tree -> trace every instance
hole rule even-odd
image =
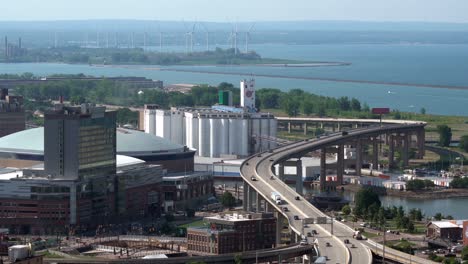
[[[443,215],[439,212],[440,213],[436,213],[434,216],[434,220],[435,220],[439,221],[443,219]]]
[[[452,136],[452,133],[451,128],[446,125],[438,125],[437,128],[437,130],[439,134],[439,145],[444,147],[448,147],[450,144]]]
[[[222,196],[220,201],[223,206],[228,207],[233,207],[235,205],[236,201],[235,197],[229,192],[224,192]]]
[[[351,209],[349,205],[344,205],[346,206],[343,206],[342,210],[341,210],[344,215],[349,215],[351,213]]]
[[[466,152],[468,152],[468,135],[464,135],[460,137],[459,148]]]
[[[242,264],[242,255],[240,254],[236,254],[234,257],[234,263],[237,264]]]
[[[420,112],[423,116],[424,115],[426,114],[426,110],[423,106],[420,110]]]
[[[361,105],[359,101],[360,100],[355,99],[357,98],[352,98],[351,101],[351,109],[354,111],[361,111]]]
[[[462,258],[462,260],[468,260],[468,246],[464,246],[466,247],[463,247],[461,254]]]
[[[365,210],[366,211],[372,204],[376,204],[377,208],[381,206],[381,202],[377,193],[371,189],[369,188],[365,188],[358,191],[355,197],[355,204],[356,202],[355,210],[355,214],[358,216],[362,216]]]

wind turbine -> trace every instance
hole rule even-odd
[[[238,32],[238,27],[237,23],[232,25],[234,26],[233,27],[229,37],[228,41],[231,42],[231,48],[234,48],[234,51],[237,56],[237,50]]]
[[[157,20],[156,22],[159,34],[159,52],[162,52],[163,44],[163,32],[161,30],[160,24]]]
[[[245,34],[245,53],[248,53],[249,51],[249,42],[251,39],[251,32],[254,31],[255,23],[253,23]]]
[[[202,23],[200,23],[200,24],[205,32],[206,36],[206,51],[209,51],[209,32],[206,26]]]
[[[190,44],[190,52],[193,53],[194,35],[195,30],[196,26],[197,23],[194,23],[190,31],[189,29],[185,34],[186,38],[186,53],[188,53],[188,48]],[[187,28],[184,22],[184,26],[186,27],[187,30]]]

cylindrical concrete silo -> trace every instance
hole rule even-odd
[[[261,122],[259,118],[253,118],[252,120],[251,118],[252,130],[252,135],[251,135],[255,140],[255,144],[253,148],[254,152],[256,153],[260,151],[260,148],[262,140],[261,137],[262,137],[261,132]]]
[[[278,123],[276,118],[271,118],[270,120],[269,118],[269,123],[270,127],[269,131],[270,135],[269,133],[270,138],[275,139],[277,138],[277,127]],[[270,149],[276,148],[277,147],[277,143],[273,141],[270,141],[269,146]]]
[[[239,143],[240,147],[240,153],[238,153],[242,156],[248,156],[249,154],[249,143],[250,139],[249,134],[249,120],[247,119],[242,119],[241,122],[241,128],[238,133],[240,134],[240,139]]]
[[[261,136],[260,147],[259,151],[263,151],[268,150],[269,145],[269,141],[268,139],[270,135],[269,131],[270,129],[269,123],[269,119],[265,118],[261,118],[263,119],[260,119],[261,125]]]
[[[220,152],[221,146],[220,148],[221,143],[220,138],[221,140],[221,120],[217,118],[211,118],[210,121],[210,137],[211,135],[210,142],[210,156],[211,158],[218,157],[220,156]]]
[[[229,140],[230,134],[229,125],[230,127],[229,119],[225,118],[221,118],[223,119],[220,119],[220,154],[230,154],[229,151]]]
[[[229,154],[234,155],[239,155],[240,153],[240,149],[241,135],[240,130],[241,132],[241,124],[242,126],[241,120],[237,119],[229,119]]]
[[[210,155],[210,120],[207,118],[199,118],[199,135],[198,133],[199,139],[199,156],[205,157],[209,157]]]

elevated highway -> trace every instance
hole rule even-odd
[[[351,130],[346,133],[335,133],[324,137],[296,142],[270,151],[260,153],[245,160],[240,169],[244,182],[244,209],[248,211],[276,211],[279,224],[282,217],[286,218],[290,228],[298,238],[314,230],[318,233],[315,237],[307,237],[309,243],[316,243],[318,254],[328,258],[330,263],[372,263],[372,256],[371,251],[373,247],[376,254],[383,254],[382,250],[370,241],[357,240],[353,239],[354,230],[340,222],[332,220],[330,225],[310,224],[304,227],[302,219],[309,218],[327,217],[321,211],[305,200],[294,190],[282,181],[272,172],[274,164],[280,164],[291,159],[298,159],[310,152],[323,149],[332,146],[339,146],[361,138],[376,137],[383,134],[396,133],[409,133],[423,129],[426,123],[416,122],[390,124],[383,126],[377,126]],[[407,254],[390,250],[386,257],[403,263],[412,258]],[[272,192],[279,192],[284,202],[278,206],[270,197]],[[351,243],[345,244],[344,239],[348,239]],[[418,262],[413,256],[413,264]],[[419,263],[428,263],[426,259]]]

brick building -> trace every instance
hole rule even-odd
[[[207,227],[199,228],[189,228],[187,231],[187,245],[189,253],[195,255],[213,255],[256,250],[261,249],[265,249],[274,247],[276,239],[276,219],[272,213],[267,213],[237,214],[235,213],[231,215],[221,215],[214,217],[207,217],[203,220],[207,223]]]

